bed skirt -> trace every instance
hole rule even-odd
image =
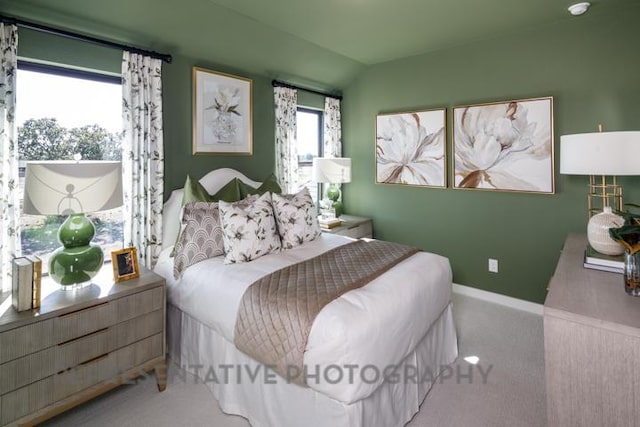
[[[168,348],[170,357],[182,368],[206,384],[225,413],[243,416],[248,419],[253,427],[292,427],[296,426],[317,427],[400,427],[405,425],[415,414],[442,368],[452,363],[457,358],[457,341],[452,314],[451,303],[447,306],[412,353],[400,364],[396,372],[409,373],[409,377],[391,376],[366,398],[349,404],[335,400],[310,388],[304,388],[286,381],[243,353],[214,330],[169,303],[167,312],[168,322]]]

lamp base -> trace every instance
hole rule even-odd
[[[54,281],[64,286],[74,285],[89,281],[97,274],[103,265],[104,257],[102,249],[98,246],[90,243],[95,234],[95,228],[91,220],[81,213],[69,215],[58,230],[58,239],[64,246],[55,250],[49,260],[49,274]]]
[[[340,200],[341,192],[336,184],[330,183],[326,191],[326,197],[332,201],[332,206],[335,211],[335,216],[340,217],[344,212],[343,204]]]
[[[69,286],[90,281],[100,270],[103,264],[104,258],[102,249],[96,245],[88,245],[86,246],[67,248],[61,247],[54,251],[49,260],[49,274],[55,282],[63,286]]]
[[[335,201],[334,203],[333,201],[332,208],[334,209],[335,213],[335,217],[338,218],[344,214],[344,209],[343,205],[341,201]]]
[[[591,217],[588,223],[587,230],[587,235],[589,243],[593,249],[603,254],[612,256],[621,255],[624,251],[624,247],[610,237],[609,232],[609,228],[620,227],[624,224],[624,219],[620,216],[613,213],[611,207],[605,206],[602,212]]]

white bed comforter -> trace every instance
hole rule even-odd
[[[375,381],[375,374],[401,362],[415,347],[449,303],[452,277],[449,259],[430,253],[421,252],[405,260],[364,287],[348,292],[327,305],[316,318],[309,336],[304,362],[310,372],[320,372],[319,378],[308,379],[308,385],[315,390],[344,403],[350,403],[368,397],[383,381],[382,375]],[[236,314],[245,289],[262,276],[291,264],[296,263],[348,242],[349,238],[323,233],[319,238],[300,247],[264,256],[248,263],[228,265],[223,264],[223,257],[214,258],[189,267],[178,281],[173,278],[173,258],[169,258],[170,248],[162,252],[155,271],[167,279],[169,302],[184,312],[204,323],[233,343]],[[343,380],[335,382],[341,372]],[[328,369],[332,364],[341,367]],[[365,375],[366,381],[361,381],[361,375]]]

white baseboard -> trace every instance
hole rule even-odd
[[[500,294],[454,283],[452,288],[453,292],[463,295],[483,300],[505,306],[538,315],[543,316],[543,305],[515,298]]]

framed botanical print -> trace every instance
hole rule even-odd
[[[553,123],[553,97],[543,97],[454,107],[453,114],[453,149],[454,189],[475,189],[554,194],[554,146]]]
[[[434,187],[446,187],[446,108],[439,109],[382,114],[377,115],[376,122],[376,183]]]
[[[194,67],[193,76],[193,154],[252,155],[252,80],[237,76]]]

